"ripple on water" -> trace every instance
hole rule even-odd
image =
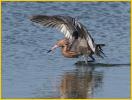
[[[2,64],[3,90],[2,97],[7,98],[65,98],[63,97],[72,98],[127,98],[129,97],[130,77],[129,79],[130,68],[129,70],[130,64],[130,25],[130,3],[128,2],[64,2],[2,2],[2,51],[3,49],[2,55],[3,59]],[[31,23],[28,19],[30,15],[40,14],[55,15],[59,14],[64,15],[68,15],[74,17],[86,26],[89,31],[95,40],[95,42],[107,44],[104,48],[104,53],[108,56],[103,59],[97,58],[95,63],[91,63],[85,64],[84,62],[80,62],[79,59],[72,59],[64,58],[61,54],[59,48],[54,53],[46,54],[47,50],[51,48],[58,40],[64,37],[62,34],[58,34],[58,31],[42,27],[42,26]]]

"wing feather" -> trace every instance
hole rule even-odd
[[[34,16],[33,16],[29,19],[33,22],[40,24],[44,26],[58,29],[59,31],[63,33],[66,38],[70,39],[71,43],[72,41],[71,46],[72,46],[76,48],[75,46],[78,46],[79,49],[79,45],[81,47],[87,48],[86,49],[90,48],[94,53],[95,51],[95,44],[92,37],[91,36],[87,30],[85,26],[78,22],[73,18],[69,16],[57,16],[59,15],[52,16],[40,15],[36,15]],[[85,43],[83,44],[81,43],[78,42],[83,40],[84,42],[82,43]],[[77,39],[81,39],[80,40],[73,42],[73,41]],[[88,44],[86,45],[84,46],[84,44],[85,44]]]
[[[65,37],[70,38],[68,39],[72,39],[72,34],[74,30],[75,32],[75,26],[74,28],[73,24],[75,20],[74,18],[67,16],[53,16],[39,15],[35,15],[34,17],[33,15],[30,19],[31,21],[42,25],[47,27],[56,28],[57,29],[65,35]]]
[[[85,44],[87,44],[87,48],[90,48],[94,53],[95,51],[95,45],[94,41],[92,37],[88,31],[85,26],[78,22],[76,24],[77,29],[80,34],[81,39],[84,41],[84,38],[86,43],[82,42]],[[80,48],[82,46],[80,43]],[[84,46],[83,45],[83,47],[84,47]]]

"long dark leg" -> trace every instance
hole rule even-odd
[[[92,59],[87,62],[94,62],[95,60],[95,59],[92,55],[91,53],[90,55],[88,56]]]

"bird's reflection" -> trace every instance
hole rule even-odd
[[[47,78],[43,80],[47,80],[41,83],[44,83],[40,85],[43,87],[36,89],[34,93],[36,98],[93,98],[98,96],[96,95],[104,89],[100,88],[103,87],[104,68],[117,67],[124,67],[130,65],[129,63],[123,64],[115,64],[99,63],[91,62],[87,64],[86,63],[82,61],[78,61],[74,66],[69,66],[71,67],[64,66],[64,68],[69,69],[71,70],[67,70],[61,69],[63,72],[56,76],[52,76],[52,78],[47,79]],[[73,69],[70,68],[72,67]],[[58,68],[60,68],[59,66]]]
[[[93,66],[84,66],[76,65],[76,69],[73,71],[69,71],[67,72],[62,76],[60,88],[60,92],[61,98],[92,98],[92,97],[96,91],[97,88],[100,87],[101,87],[103,76],[103,72],[97,71],[95,71],[95,67]]]

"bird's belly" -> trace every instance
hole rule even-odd
[[[71,58],[77,58],[81,55],[79,53],[72,51],[68,51],[66,52],[62,52],[62,54],[64,57]]]
[[[80,47],[82,46],[79,47],[77,52],[81,52],[79,53],[83,55],[84,54],[91,54],[92,51],[88,48],[86,47]]]

